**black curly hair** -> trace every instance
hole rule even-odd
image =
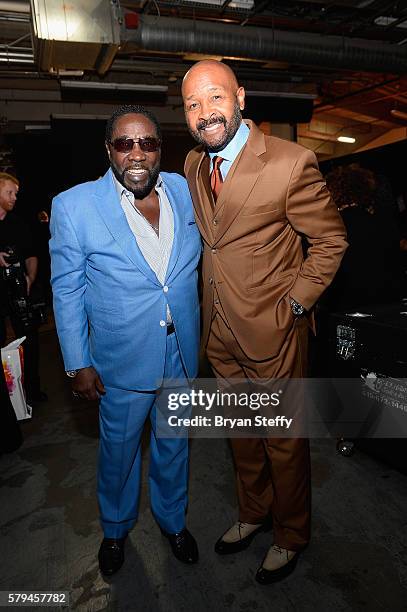
[[[158,121],[154,114],[141,105],[123,105],[116,109],[116,110],[108,120],[106,125],[105,140],[106,144],[111,142],[112,135],[116,121],[121,117],[128,114],[140,114],[144,116],[152,122],[155,127],[157,136],[160,141],[162,140],[162,135],[160,126]]]
[[[355,164],[351,164],[347,166],[339,166],[327,174],[325,178],[327,186],[338,208],[341,209],[350,206],[359,206],[372,213],[375,207],[376,184],[376,180],[372,171]]]

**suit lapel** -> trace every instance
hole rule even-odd
[[[209,158],[204,151],[193,162],[188,173],[190,179],[189,183],[195,211],[200,231],[206,241],[212,241],[212,228],[210,216],[212,215],[211,195],[209,181]]]
[[[146,261],[138,246],[137,241],[130,228],[123,210],[121,206],[112,175],[110,169],[101,180],[97,182],[96,190],[94,196],[96,207],[102,219],[110,233],[118,244],[126,257],[147,277],[156,284],[159,284],[155,274]]]
[[[236,159],[228,173],[218,199],[215,211],[224,205],[224,211],[220,219],[216,236],[216,244],[222,238],[248,199],[257,181],[260,174],[264,167],[265,163],[261,157],[266,151],[265,141],[263,133],[251,122],[247,121],[250,128],[250,133],[248,141]]]
[[[166,281],[170,280],[171,275],[175,267],[181,252],[184,238],[185,228],[185,214],[184,207],[181,202],[182,196],[176,193],[175,189],[164,180],[166,194],[168,198],[173,212],[174,226],[174,235],[172,249],[166,275]]]

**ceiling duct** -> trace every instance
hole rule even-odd
[[[187,5],[191,5],[195,7],[212,7],[222,9],[225,4],[225,0],[181,0],[181,4]],[[254,0],[232,0],[227,3],[227,9],[230,10],[236,9],[237,10],[242,10],[249,11],[253,8],[255,4]]]
[[[120,12],[117,0],[79,0],[69,3],[63,0],[31,0],[34,40],[35,57],[42,70],[53,71],[72,69],[95,70],[103,75],[109,68],[120,44]]]
[[[192,20],[142,15],[138,29],[124,30],[122,36],[124,40],[135,42],[140,49],[151,51],[161,51],[186,54],[197,53],[209,55],[247,59],[284,61],[300,65],[316,65],[326,67],[401,74],[407,74],[407,46],[353,38],[292,31],[285,31],[249,26],[243,27],[235,25]]]

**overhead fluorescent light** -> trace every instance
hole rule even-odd
[[[392,116],[393,116],[399,119],[407,120],[407,112],[404,112],[397,109],[392,109],[390,112]]]
[[[94,81],[81,81],[61,80],[60,83],[61,87],[69,89],[82,89],[105,90],[137,91],[146,92],[160,92],[164,93],[168,91],[168,85],[162,85],[141,84],[127,83],[98,82]]]
[[[336,140],[343,143],[347,143],[352,144],[356,142],[356,140],[354,137],[344,136],[338,136]]]
[[[64,69],[58,69],[50,68],[49,72],[52,74],[55,74],[60,77],[82,77],[84,74],[84,70]]]
[[[32,125],[27,124],[25,125],[25,129],[26,131],[45,130],[50,130],[51,128],[52,127],[48,124],[30,124]]]

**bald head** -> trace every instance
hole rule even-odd
[[[244,107],[245,93],[243,87],[239,86],[235,75],[229,66],[214,60],[203,60],[192,66],[185,76],[182,85],[182,92],[187,123],[192,136],[200,143],[205,145],[209,151],[217,152],[222,150],[232,140],[242,121],[241,111]]]
[[[189,79],[198,78],[209,76],[219,80],[236,92],[239,87],[236,77],[232,69],[228,66],[216,60],[202,60],[193,65],[185,75],[182,84],[182,90],[184,93],[184,89],[188,84]]]

